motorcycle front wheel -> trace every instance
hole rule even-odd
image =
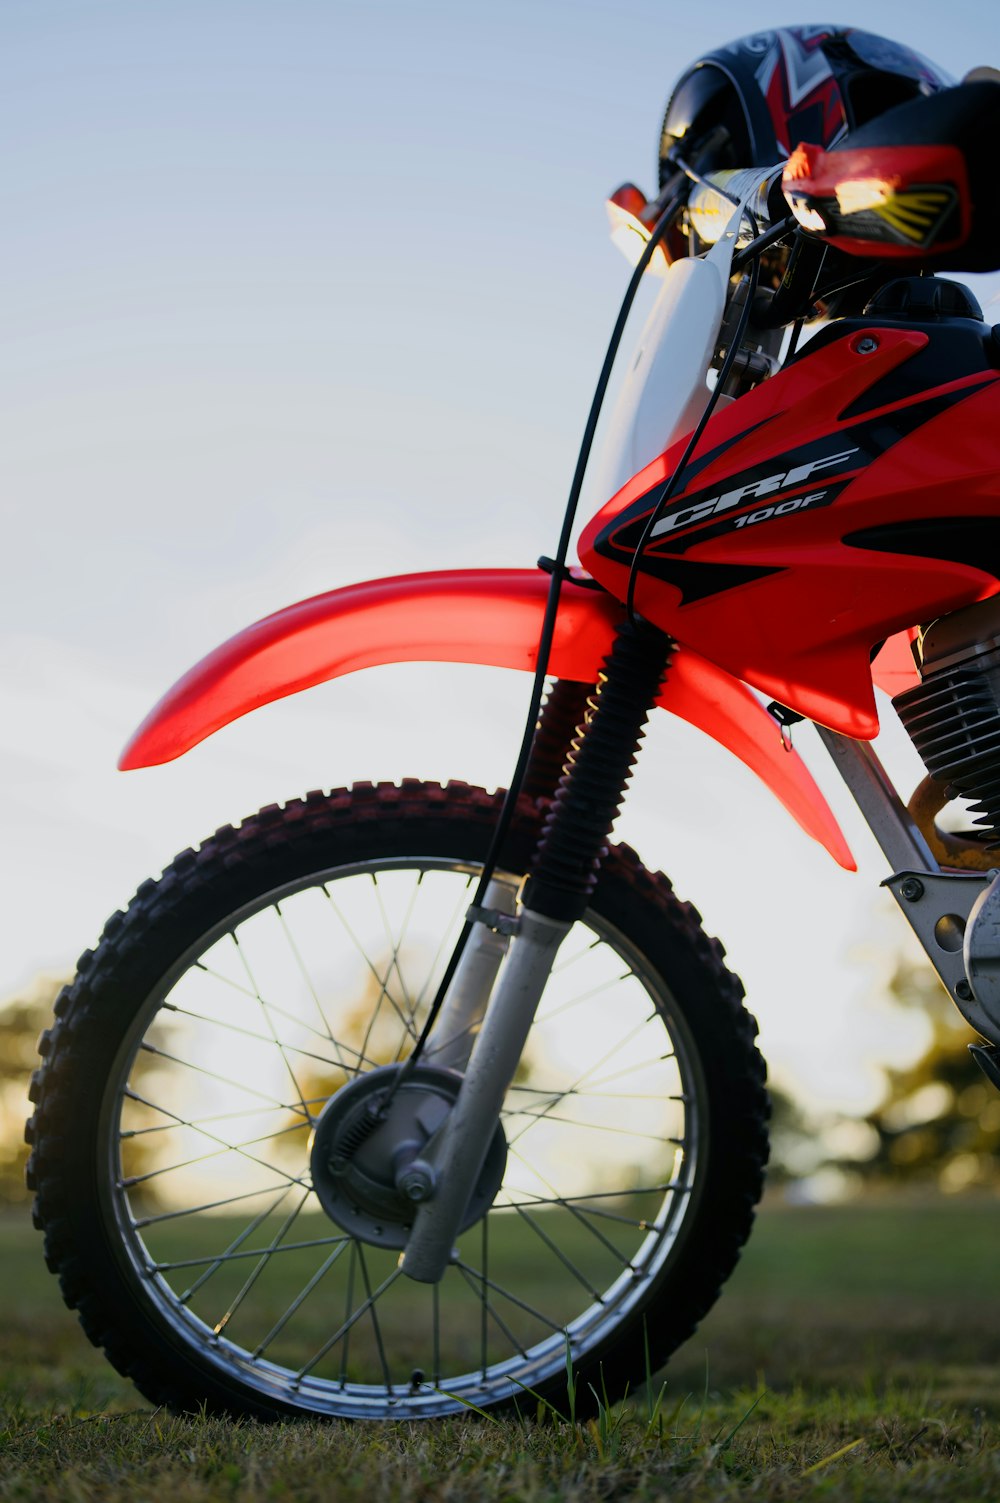
[[[398,1270],[399,1236],[352,1208],[339,1223],[323,1210],[310,1178],[310,1148],[322,1108],[352,1081],[407,1057],[465,914],[499,809],[499,796],[460,784],[358,787],[270,808],[183,854],[114,918],[59,1000],[32,1089],[30,1183],[50,1265],[90,1339],[156,1404],[264,1417],[421,1418],[508,1406],[567,1405],[570,1370],[579,1412],[642,1381],[694,1330],[734,1265],[751,1226],[767,1155],[765,1074],[739,984],[692,909],[625,846],[611,847],[589,910],[563,943],[501,1116],[506,1163],[490,1206],[464,1233],[439,1285],[416,1284]],[[528,869],[540,813],[523,800],[502,863],[515,878]]]

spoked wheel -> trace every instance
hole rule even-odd
[[[35,1083],[30,1176],[49,1263],[89,1335],[153,1402],[269,1417],[296,1413],[357,1418],[419,1418],[526,1401],[526,1391],[564,1401],[568,1351],[583,1404],[643,1378],[647,1349],[655,1367],[693,1330],[728,1274],[749,1231],[766,1156],[764,1071],[738,985],[693,913],[625,847],[611,849],[591,909],[561,947],[452,1263],[438,1286],[413,1283],[397,1267],[407,1213],[385,1170],[359,1153],[343,1173],[363,1101],[408,1055],[468,905],[498,809],[498,798],[466,785],[360,788],[269,809],[179,858],[115,917],[61,999]],[[447,1111],[456,1076],[426,1064],[412,1075],[406,1109],[425,1129]],[[504,855],[509,873],[523,874],[537,834],[536,811],[524,804]]]

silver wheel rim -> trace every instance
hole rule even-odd
[[[179,960],[142,1006],[126,1041],[102,1112],[102,1207],[115,1226],[125,1271],[175,1343],[223,1385],[238,1385],[258,1401],[329,1416],[418,1418],[490,1406],[544,1385],[596,1351],[643,1308],[676,1256],[692,1217],[707,1120],[704,1081],[688,1031],[665,982],[624,935],[593,913],[565,940],[503,1113],[510,1154],[504,1183],[491,1211],[459,1240],[459,1259],[437,1287],[417,1286],[400,1274],[389,1254],[350,1237],[321,1213],[307,1177],[310,1125],[339,1081],[407,1052],[472,892],[475,864],[402,856],[338,867],[269,892],[211,930]]]

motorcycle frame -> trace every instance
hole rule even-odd
[[[954,1003],[969,1023],[994,1046],[1000,1045],[1000,1030],[976,997],[969,982],[963,943],[976,902],[988,891],[996,872],[944,872],[902,801],[872,746],[818,726],[818,734],[893,871],[881,884],[889,889]]]

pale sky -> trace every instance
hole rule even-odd
[[[154,701],[194,661],[251,620],[307,595],[367,577],[442,567],[530,564],[554,547],[586,410],[629,269],[607,239],[603,197],[625,178],[652,190],[660,118],[673,79],[700,54],[751,29],[825,18],[787,6],[545,0],[488,5],[329,0],[4,0],[0,8],[0,132],[4,205],[0,449],[5,546],[0,564],[0,998],[42,971],[64,971],[144,877],[221,823],[314,787],[409,775],[503,784],[513,760],[530,685],[526,675],[466,668],[386,667],[259,711],[165,768],[119,775],[117,751]],[[740,765],[697,734],[657,716],[619,832],[696,903],[743,976],[777,1079],[816,1103],[866,1107],[878,1093],[874,1063],[912,1050],[917,1033],[898,1025],[879,1000],[891,949],[909,938],[878,885],[887,869],[808,731],[796,737],[842,818],[862,873],[842,874]],[[958,76],[978,63],[1000,64],[1000,6],[957,0],[947,7],[869,0],[861,14],[828,13],[913,45]],[[900,733],[885,738],[908,794],[918,770]]]

